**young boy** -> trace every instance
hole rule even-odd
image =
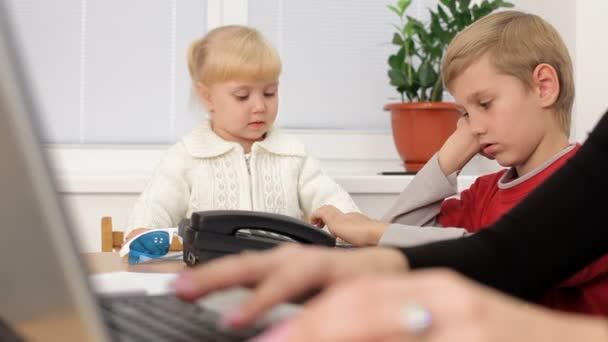
[[[444,84],[454,97],[462,115],[456,130],[407,187],[380,222],[356,213],[345,214],[330,206],[322,207],[313,214],[313,222],[319,225],[326,224],[333,234],[355,245],[389,244],[408,245],[458,237],[475,232],[493,223],[566,162],[580,147],[576,144],[569,144],[568,140],[574,92],[572,64],[566,47],[556,30],[540,17],[515,11],[503,11],[482,18],[456,36],[448,48],[442,67]],[[608,315],[608,257],[604,257],[575,275],[545,296],[543,303],[551,307],[571,311]],[[459,198],[446,198],[456,194],[456,175],[477,152],[495,160],[501,165],[509,168],[496,173],[479,177],[469,189],[462,192]]]

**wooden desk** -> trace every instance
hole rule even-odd
[[[120,258],[117,252],[97,252],[95,253],[86,253],[84,254],[87,266],[90,274],[95,274],[120,271],[158,273],[176,273],[187,267],[184,262],[180,260],[160,260],[138,265],[128,265],[126,258]]]

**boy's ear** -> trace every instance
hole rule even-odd
[[[542,62],[541,64],[537,65],[533,72],[533,83],[536,90],[537,90],[541,106],[545,108],[551,107],[557,100],[559,96],[560,90],[559,78],[557,72],[553,66]]]
[[[210,113],[213,112],[213,100],[211,94],[210,88],[202,83],[203,82],[197,82],[196,85],[196,91],[197,95],[202,102],[203,104]]]

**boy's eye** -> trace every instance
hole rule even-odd
[[[265,98],[266,97],[269,97],[270,98],[275,96],[275,92],[268,92],[264,93]]]
[[[249,95],[248,94],[246,95],[233,95],[238,99],[236,100],[243,101],[244,101],[248,99]]]
[[[479,106],[482,108],[486,109],[489,108],[491,101],[481,101],[480,103],[479,101]]]
[[[467,120],[468,120],[469,117],[469,113],[467,112],[462,112],[462,117]]]

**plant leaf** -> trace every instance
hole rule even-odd
[[[471,10],[470,5],[470,0],[459,0],[459,5],[460,17],[462,20],[463,28],[469,25],[473,22]]]
[[[397,3],[403,14],[405,12],[411,3],[412,0],[399,0],[398,3]]]
[[[415,25],[415,23],[409,20],[403,28],[402,31],[405,36],[410,37],[412,36],[414,32],[413,28]]]
[[[409,16],[407,16],[408,22],[409,25],[411,22],[412,27],[415,27],[424,29],[424,24],[419,20],[413,17]]]
[[[411,4],[413,0],[394,0],[396,4],[387,7],[393,12],[401,16],[401,25],[392,25],[395,29],[392,39],[392,44],[398,46],[399,50],[388,58],[390,69],[388,73],[391,83],[403,97],[407,95],[407,99],[422,101],[428,100],[439,101],[443,95],[443,87],[439,67],[445,50],[455,35],[476,20],[502,7],[514,7],[511,3],[504,0],[483,0],[479,1],[465,0],[439,0],[435,8],[429,8],[430,21],[425,22],[407,15],[406,10]]]
[[[389,66],[393,69],[402,70],[404,70],[405,58],[405,50],[403,47],[395,54],[390,56],[388,60],[388,62]]]
[[[392,40],[392,44],[399,46],[402,46],[404,42],[403,39],[399,33],[394,33],[393,39]]]
[[[418,71],[419,81],[421,86],[425,88],[430,87],[436,82],[438,77],[437,72],[433,68],[431,63],[426,59],[420,66]]]
[[[431,90],[430,101],[439,102],[441,102],[443,97],[443,84],[440,76],[437,80]]]
[[[430,10],[431,18],[431,23],[430,27],[431,31],[431,35],[441,38],[441,36],[445,34],[445,31],[440,22],[440,20],[439,15],[431,11]]]
[[[449,25],[451,21],[449,17],[445,11],[444,10],[442,6],[438,5],[437,6],[437,11],[439,15],[446,25]]]
[[[397,87],[404,87],[404,89],[407,85],[407,78],[404,72],[400,70],[392,69],[388,71],[388,75],[390,79],[390,84]]]
[[[470,0],[459,0],[458,3],[458,7],[460,12],[464,12],[468,10],[470,5]]]
[[[458,12],[454,1],[447,1],[447,6],[450,11],[451,12],[453,17],[456,19],[458,18]]]
[[[389,9],[400,17],[402,17],[402,14],[399,9],[391,5],[387,5],[388,10]]]
[[[407,50],[406,52],[405,50],[405,55],[409,56],[413,56],[416,52],[416,49],[414,40],[411,38],[407,38],[405,42],[404,46]]]

